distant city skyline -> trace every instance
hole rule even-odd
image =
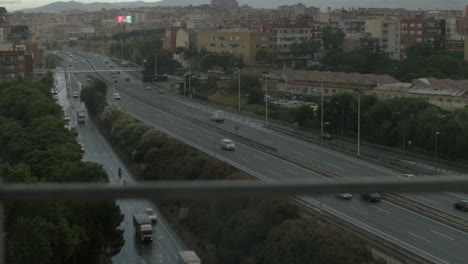
[[[436,0],[366,0],[349,0],[345,1],[341,0],[268,0],[264,1],[260,0],[255,0],[256,2],[252,3],[251,1],[243,0],[238,0],[240,5],[247,4],[256,7],[266,7],[264,6],[276,7],[280,5],[290,5],[303,2],[306,6],[313,6],[321,8],[323,12],[326,7],[338,8],[359,7],[367,7],[378,8],[378,7],[414,9],[463,9],[463,6],[468,4],[463,0],[448,0],[444,1]],[[59,0],[21,0],[21,4],[0,4],[10,12],[22,9],[41,7],[56,2],[72,2],[68,0],[57,1]],[[103,3],[110,3],[131,2],[134,0],[81,0],[76,2],[86,4],[98,2]],[[150,3],[160,2],[163,0],[141,0]],[[206,4],[210,4],[210,0],[206,0]],[[182,2],[179,0],[174,0],[174,2]]]

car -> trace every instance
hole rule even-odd
[[[118,80],[114,80],[114,83],[118,83]]]
[[[130,81],[130,79],[131,78],[127,77],[126,76],[125,81]]]
[[[52,92],[53,95],[57,95],[58,94],[58,90],[57,89],[53,89]]]
[[[78,98],[78,92],[74,91],[76,92],[73,92],[73,98]]]
[[[323,134],[323,139],[326,140],[330,140],[330,141],[334,139],[334,136],[330,134],[326,133]]]
[[[159,90],[159,94],[164,94],[165,92],[165,90],[161,88]]]
[[[208,80],[208,76],[204,75],[202,75],[197,79],[202,80]]]
[[[221,142],[221,148],[227,150],[235,150],[235,145],[233,141],[229,139],[222,139]]]
[[[85,148],[83,144],[81,143],[79,143],[80,149],[80,150],[83,154],[85,152]]]
[[[230,76],[222,76],[221,75],[220,80],[230,80]]]
[[[417,177],[413,174],[403,174],[399,177],[404,178],[412,178]]]
[[[366,194],[362,194],[362,198],[367,201],[372,202],[380,202],[382,198],[381,195],[382,194],[376,193],[370,193]]]
[[[152,90],[152,87],[150,85],[146,85],[145,88],[147,90]]]
[[[340,193],[336,195],[338,198],[345,200],[349,200],[352,199],[352,194],[348,193]]]
[[[53,97],[53,99],[57,101],[59,98],[57,94],[54,94]]]
[[[146,208],[145,211],[149,219],[153,222],[157,222],[157,216],[153,209],[151,208]]]
[[[71,128],[70,126],[70,131],[71,131],[73,135],[77,136],[78,134],[78,132],[77,127],[73,126]]]
[[[67,114],[64,115],[64,120],[68,122],[69,121],[71,120],[70,116]]]
[[[120,94],[118,93],[114,93],[114,99],[116,100],[120,100],[121,98]]]
[[[457,201],[454,205],[454,208],[457,209],[458,209],[464,212],[468,212],[468,200],[459,200],[461,201]]]

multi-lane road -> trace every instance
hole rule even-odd
[[[118,200],[117,202],[124,216],[124,220],[119,228],[124,229],[124,234],[125,244],[120,253],[112,258],[112,263],[121,264],[135,263],[142,264],[156,263],[165,264],[167,263],[174,264],[178,263],[178,252],[187,248],[184,244],[157,210],[157,207],[149,201],[143,200]],[[76,115],[76,111],[85,109],[84,105],[80,102],[79,98],[72,98],[73,92],[79,92],[80,88],[78,82],[82,84],[86,83],[87,74],[72,74],[71,79],[71,85],[67,90],[66,85],[66,75],[60,73],[55,76],[59,89],[58,99],[59,103],[63,108],[65,113],[71,117],[70,126],[76,126],[78,129],[78,135],[77,140],[85,146],[84,160],[95,162],[101,164],[108,174],[110,179],[110,184],[123,184],[124,179],[128,184],[134,180],[130,172],[126,170],[124,165],[108,143],[98,130],[91,119],[87,119],[85,124],[77,124]],[[142,212],[149,207],[154,208],[158,216],[158,223],[155,229],[155,240],[151,243],[146,244],[139,242],[135,235],[132,219],[133,213]],[[121,180],[118,176],[118,170],[119,166],[123,171]],[[73,67],[77,67],[76,60]]]
[[[124,81],[128,74],[123,72],[117,75],[116,91],[121,90],[122,99],[115,102],[139,119],[187,143],[228,162],[233,165],[253,175],[265,180],[277,180],[301,178],[309,178],[329,180],[316,173],[270,155],[247,145],[237,143],[237,149],[233,152],[221,151],[219,143],[222,136],[209,130],[203,129],[184,119],[179,118],[142,102],[142,98],[175,110],[182,114],[201,121],[209,122],[211,113],[214,108],[169,93],[163,94],[158,93],[158,88],[146,90],[139,80]],[[355,197],[352,201],[343,201],[331,196],[305,198],[312,204],[320,205],[322,209],[415,253],[435,263],[464,263],[468,256],[468,252],[463,250],[468,244],[468,234],[435,221],[385,201],[378,204],[370,204]],[[219,128],[234,132],[234,126],[240,126],[239,135],[275,148],[280,152],[309,163],[315,164],[349,177],[396,177],[401,173],[329,149],[284,135],[263,127],[261,121],[234,113],[228,113],[226,121],[222,124],[210,123]],[[460,194],[440,193],[436,194],[413,195],[412,198],[436,208],[465,219],[467,215],[453,210],[453,202],[459,199]],[[94,69],[109,70],[111,64],[114,70],[117,66],[107,59],[94,55],[90,62],[77,64],[76,70],[88,70],[91,64]],[[111,80],[111,74],[104,71],[101,75]]]

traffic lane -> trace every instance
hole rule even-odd
[[[465,195],[461,194],[441,193],[430,193],[428,194],[404,194],[403,196],[407,197],[414,200],[426,205],[437,209],[441,211],[450,213],[450,214],[466,220],[468,220],[468,213],[454,208],[454,204],[458,201],[463,200],[468,200]]]
[[[155,206],[147,201],[142,200],[134,201],[118,200],[119,207],[121,205],[122,213],[125,215],[124,220],[120,227],[124,229],[124,237],[126,242],[120,253],[113,258],[113,263],[131,263],[137,259],[140,259],[141,263],[172,263],[176,264],[178,259],[177,255],[180,250],[186,248],[169,225],[164,219]],[[108,174],[111,184],[122,184],[123,179],[129,183],[133,181],[131,174],[120,161],[118,157],[107,142],[102,136],[94,124],[91,119],[87,119],[85,124],[78,125],[78,139],[85,147],[84,160],[91,161],[101,164]],[[142,244],[136,239],[132,221],[132,215],[137,212],[144,212],[144,208],[152,207],[155,211],[159,219],[159,223],[156,228],[156,235],[154,243],[146,244]],[[119,166],[123,170],[122,179],[118,178],[118,170]]]
[[[408,249],[437,263],[463,263],[468,255],[463,249],[468,239],[467,234],[426,218],[426,221],[420,221],[422,216],[411,212],[395,217],[391,215],[394,210],[395,205],[384,201],[377,203],[370,203],[362,201],[357,197],[356,201],[340,201],[331,197],[322,199],[324,210],[328,210],[335,215],[342,216],[349,221],[394,243],[404,248]],[[346,208],[341,208],[335,203],[342,203],[346,204]],[[367,221],[371,217],[374,221]],[[402,207],[397,209],[405,210]],[[457,253],[462,250],[464,253]]]
[[[354,202],[356,210],[350,210],[346,207],[350,204],[337,204],[336,201],[331,206],[336,210],[345,211],[345,215],[349,218],[357,219],[381,232],[388,233],[390,237],[397,237],[401,241],[407,241],[401,246],[405,247],[409,245],[424,252],[434,252],[433,247],[441,248],[434,259],[440,258],[445,259],[453,254],[452,248],[457,248],[457,246],[446,246],[450,243],[445,243],[439,245],[429,240],[427,248],[420,249],[421,240],[417,236],[423,237],[423,235],[435,241],[439,241],[434,236],[441,234],[455,235],[447,233],[446,227],[436,222],[393,205],[389,203],[383,203],[376,205],[363,203],[358,200]],[[136,112],[146,113],[142,119],[151,124],[158,126],[170,123],[165,120],[159,118],[165,114],[155,110],[141,108],[128,104],[129,110],[134,108]],[[166,130],[174,131],[173,133],[186,138],[186,133],[179,133],[183,129],[174,122],[169,127],[165,126]],[[243,163],[243,165],[264,176],[270,178],[268,174],[264,175],[262,171],[258,169],[261,165],[257,164],[252,165]],[[201,134],[196,133],[197,130],[191,129],[195,139],[203,138]],[[468,238],[461,237],[458,242],[466,242]],[[209,142],[201,146],[205,148],[212,144]],[[328,205],[329,200],[324,199],[324,205]],[[192,137],[186,140],[193,141]],[[438,234],[430,231],[432,230],[438,232]],[[200,144],[198,140],[197,144]],[[409,231],[412,231],[410,235]]]
[[[150,261],[146,263],[177,263],[177,255],[180,250],[185,247],[179,239],[173,240],[176,236],[165,221],[160,221],[156,227],[156,234],[154,242],[149,244],[140,243],[135,237],[135,232],[132,221],[132,214],[139,212],[144,212],[144,209],[150,207],[156,210],[159,220],[164,219],[161,215],[151,203],[143,200],[118,200],[118,203],[121,208],[123,214],[125,215],[124,220],[120,227],[124,230],[124,237],[126,242],[120,253],[113,258],[113,263],[131,263],[138,259],[143,263],[142,261]],[[133,180],[130,173],[120,161],[117,155],[116,155],[90,119],[88,119],[86,123],[78,127],[81,142],[86,146],[85,155],[87,160],[96,162],[102,165],[107,172],[110,178],[111,184],[122,184],[124,179],[129,185]],[[121,180],[118,176],[118,170],[119,166],[123,171]],[[128,262],[129,258],[133,261]]]
[[[302,168],[286,161],[277,158],[237,142],[235,151],[228,151],[221,149],[221,141],[224,137],[172,116],[164,112],[159,111],[128,97],[124,97],[118,104],[124,107],[128,111],[136,115],[140,119],[167,131],[172,134],[178,135],[212,153],[216,156],[221,156],[245,167],[249,167],[256,166],[262,174],[269,175],[272,179],[277,180],[288,178],[289,179],[300,179],[312,177],[319,179],[324,179],[324,177],[314,172]],[[170,124],[165,126],[162,124]]]

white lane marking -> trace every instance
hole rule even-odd
[[[468,198],[454,193],[448,193],[451,195],[461,199],[468,199]]]
[[[256,155],[255,154],[255,158],[256,158],[260,160],[264,161],[266,160],[262,158]]]
[[[371,206],[373,207],[388,214],[390,214],[392,213],[388,211],[378,207],[374,205]]]
[[[439,195],[439,199],[445,200],[450,202],[453,203],[457,201],[449,199],[448,199],[444,197],[440,196]]]
[[[278,176],[283,176],[281,174],[276,171],[270,170],[271,173]]]
[[[356,224],[357,222],[359,227],[366,230],[366,228],[363,227],[367,227],[367,229],[371,229],[375,232],[376,235],[387,240],[391,240],[387,238],[389,238],[393,239],[393,240],[405,245],[408,247],[413,249],[423,254],[424,255],[429,256],[437,260],[442,263],[445,263],[450,264],[450,263],[423,250],[419,248],[390,235],[382,231],[356,219],[348,215],[334,209],[326,205],[323,205],[324,208],[328,209],[330,213],[334,213],[336,215],[341,215],[342,217],[350,222],[354,221]],[[311,200],[317,203],[318,202],[308,197],[300,196],[302,199],[307,200]],[[349,221],[350,218],[353,221]]]
[[[296,175],[300,174],[299,173],[289,169],[286,170]]]
[[[429,202],[435,204],[439,204],[439,203],[429,199],[425,198],[421,196],[415,196],[421,199]]]
[[[411,232],[408,232],[408,234],[409,234],[420,239],[429,243],[433,243],[432,242],[426,239]]]
[[[293,151],[294,153],[304,156],[305,154],[301,152],[297,151]]]
[[[384,201],[381,202],[383,202],[390,205],[398,208],[407,212],[418,216],[426,219],[432,222],[445,227],[452,230],[453,231],[455,231],[466,236],[468,233],[465,232],[447,225],[422,215],[415,212],[402,207],[395,204]]]
[[[368,213],[356,208],[357,207],[353,207],[353,205],[351,208],[356,211],[365,215],[368,215]]]
[[[455,240],[454,239],[446,235],[440,233],[434,230],[429,230],[432,232],[439,235],[449,239],[451,240]]]
[[[330,163],[327,162],[327,165],[335,168],[340,169],[340,167],[334,164]]]

